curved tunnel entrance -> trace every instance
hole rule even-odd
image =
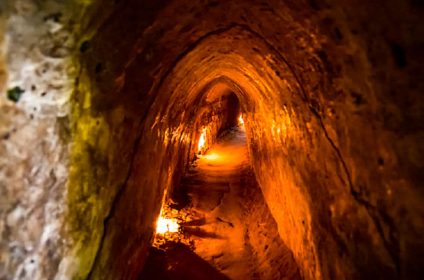
[[[0,1],[0,90],[0,153],[0,278],[40,280],[49,279],[130,280],[139,278],[142,267],[166,278],[188,278],[184,267],[190,267],[197,278],[270,279],[422,279],[424,243],[423,164],[423,107],[422,50],[422,6],[419,1],[283,0],[74,0],[32,0]],[[151,244],[161,244],[155,233],[158,219],[162,215],[165,231],[180,227],[180,235],[173,236],[183,245],[152,249]],[[175,258],[188,261],[170,272],[167,266],[176,267]],[[169,223],[174,214],[179,223]],[[245,129],[237,123],[240,115]]]

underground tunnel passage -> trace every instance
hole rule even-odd
[[[187,171],[165,201],[161,213],[161,219],[157,221],[156,238],[139,279],[300,279],[296,264],[290,251],[280,239],[275,221],[267,207],[248,160],[243,116],[237,114],[239,103],[237,97],[223,85],[219,84],[207,94],[207,113],[199,113],[201,132],[198,143],[195,147],[194,159]],[[231,93],[220,96],[216,94],[222,91]],[[215,142],[213,135],[220,135]],[[208,148],[208,143],[217,143]]]
[[[423,145],[423,60],[424,30],[421,22],[423,5],[418,1],[248,0],[151,1],[127,0],[13,0],[0,3],[0,279],[383,279],[422,279],[424,263]]]

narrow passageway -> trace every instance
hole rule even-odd
[[[231,279],[300,279],[299,273],[291,252],[283,243],[278,234],[277,226],[265,202],[250,165],[246,142],[246,137],[243,127],[235,127],[223,133],[217,143],[195,161],[181,181],[180,190],[188,195],[190,203],[181,212],[190,213],[191,218],[187,221],[180,223],[181,229],[188,241],[189,246],[167,245],[163,252],[153,250],[147,262],[143,279],[151,279],[151,275],[158,277],[159,272],[155,273],[152,268],[161,263],[162,267],[158,271],[168,266],[169,274],[163,279],[181,279],[181,271],[175,270],[189,270],[196,266],[209,275],[202,275],[200,279],[208,279],[211,275],[212,267],[218,277],[227,277]],[[189,247],[196,256],[209,264],[210,268],[200,268],[195,257],[187,257]],[[187,263],[181,266],[176,259],[192,259],[192,263]],[[203,273],[197,269],[196,273]],[[146,275],[148,269],[150,276]]]
[[[409,280],[424,279],[424,51],[424,1],[349,0],[0,0],[0,280],[137,280],[302,279],[306,280],[359,279]],[[236,122],[241,114],[245,131]]]

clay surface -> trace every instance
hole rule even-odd
[[[107,0],[103,1],[15,0],[0,3],[0,279],[135,279],[143,267],[163,200],[176,186],[194,157],[202,128],[207,126],[211,145],[221,127],[229,124],[228,108],[230,92],[237,97],[245,123],[250,162],[281,239],[291,252],[304,279],[422,279],[424,243],[423,170],[423,44],[422,5],[417,1],[286,0],[282,1],[235,0],[231,1],[169,1]]]

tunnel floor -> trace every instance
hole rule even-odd
[[[180,189],[190,197],[190,203],[182,210],[191,213],[195,218],[180,225],[184,234],[189,240],[189,246],[176,242],[169,243],[162,249],[152,248],[141,275],[139,279],[279,279],[300,279],[298,269],[290,251],[280,239],[276,223],[271,214],[266,204],[249,162],[244,129],[240,126],[229,130],[222,135],[215,145],[210,148],[207,153],[199,157],[192,165],[181,181]]]

